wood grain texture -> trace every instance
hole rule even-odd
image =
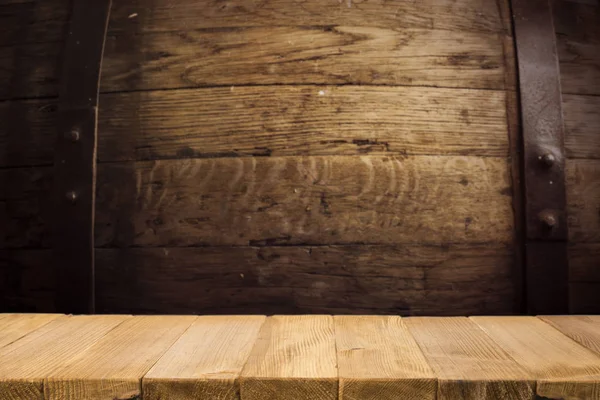
[[[420,156],[403,157],[328,157],[225,158],[106,164],[99,165],[96,228],[97,246],[131,246],[248,245],[290,244],[399,243],[434,244],[464,242],[510,242],[514,234],[507,160],[492,158]],[[52,213],[47,197],[52,187],[52,167],[0,169],[0,183],[5,190],[0,193],[0,221],[5,228],[0,233],[0,248],[50,248],[49,223]],[[583,163],[581,167],[571,168],[573,179],[593,180],[596,168]],[[576,202],[570,215],[589,211]],[[594,191],[593,187],[570,185],[578,191]],[[571,229],[576,233],[580,222],[576,218]]]
[[[600,130],[600,97],[580,95],[563,95],[563,109],[565,128],[565,145],[568,158],[579,158],[596,159],[600,158]]]
[[[572,243],[569,247],[570,287],[570,312],[577,314],[600,314],[600,243]]]
[[[568,159],[566,166],[567,200],[567,206],[569,222],[569,239],[573,242],[600,242],[600,160],[572,159]]]
[[[386,317],[364,316],[334,316],[338,370],[339,374],[339,398],[348,400],[424,399],[436,399],[437,380],[417,344],[399,317],[395,316]]]
[[[573,13],[556,12],[558,22],[557,27],[558,31],[557,42],[560,67],[562,92],[566,94],[579,94],[600,95],[600,31],[597,27],[597,22],[600,15],[600,5],[583,7]]]
[[[48,313],[55,312],[55,277],[53,267],[48,261],[51,256],[50,250],[16,249],[18,250],[0,250],[0,295],[0,312],[19,312]]]
[[[0,88],[0,100],[19,98],[32,98],[46,96],[56,96],[58,91],[60,56],[61,42],[52,42],[50,43],[42,43],[0,47],[0,81],[5,82]]]
[[[52,168],[46,167],[35,167],[33,168],[18,168],[0,169],[0,185],[3,189],[0,193],[0,238],[0,248],[4,249],[27,248],[37,248],[50,247],[49,223],[52,210],[51,204],[48,200],[53,183]]]
[[[124,322],[91,347],[73,359],[68,364],[57,370],[44,382],[44,395],[47,400],[105,399],[128,399],[141,396],[141,380],[144,375],[173,344],[193,322],[196,317],[190,316],[144,316],[130,319]]]
[[[286,399],[298,399],[315,400],[338,399],[338,374],[336,360],[335,338],[333,317],[314,315],[312,316],[272,316],[263,324],[257,341],[243,370],[240,378],[241,398],[247,400],[268,398],[273,400]]]
[[[512,269],[514,256],[511,246],[492,245],[410,246],[387,246],[245,247],[188,248],[96,249],[97,307],[103,313],[116,313],[244,314],[253,313],[280,314],[316,313],[331,314],[476,315],[511,314],[517,312],[516,300],[517,294]]]
[[[6,46],[30,43],[62,41],[66,32],[68,22],[69,0],[44,0],[22,1],[4,0],[0,5],[0,46]]]
[[[102,165],[98,172],[97,225],[97,246],[166,246],[385,243],[510,242],[513,236],[513,222],[507,160],[502,159],[470,157],[373,157],[340,157],[231,158],[157,161]]]
[[[275,25],[322,26],[326,25],[365,26],[406,29],[411,28],[440,29],[458,31],[480,31],[496,33],[501,31],[503,26],[496,3],[492,1],[480,0],[426,0],[418,2],[389,2],[381,0],[326,2],[311,0],[299,2],[287,0],[266,1],[236,0],[225,3],[213,0],[181,0],[175,4],[165,0],[155,0],[150,4],[143,0],[131,0],[126,2],[116,2],[112,12],[110,32],[116,34],[150,33],[208,28],[270,26]]]
[[[225,316],[213,317],[203,316],[198,318],[173,346],[169,349],[143,378],[143,399],[152,400],[167,399],[190,400],[203,398],[207,399],[232,400],[240,400],[239,385],[239,376],[258,337],[259,330],[265,321],[265,316]]]
[[[111,94],[101,96],[99,161],[258,155],[303,155],[389,153],[400,154],[455,154],[505,157],[509,154],[504,92],[471,90],[404,87],[308,86],[269,86],[265,87],[241,87]]]
[[[549,324],[580,344],[598,354],[600,354],[600,317],[596,316],[572,315],[570,316],[541,316],[540,319]]]
[[[56,319],[61,316],[58,314],[2,314],[0,317],[0,348],[8,345],[20,339],[30,333]]]
[[[107,39],[102,75],[101,92],[183,88],[219,85],[320,84],[408,85],[495,89],[504,89],[504,58],[501,38],[497,34],[473,33],[462,31],[411,29],[397,30],[364,26],[300,26],[242,27],[157,33],[149,35],[125,36],[114,36]]]
[[[506,353],[487,336],[475,323],[464,317],[444,318],[424,317],[403,319],[425,356],[438,379],[438,399],[532,399],[535,387],[531,377]]]
[[[44,399],[43,388],[44,379],[63,365],[67,365],[75,357],[83,352],[128,318],[127,316],[82,316],[76,317],[62,316],[52,321],[19,340],[0,349],[0,400],[23,400]]]
[[[595,399],[600,398],[599,384],[600,380],[600,358],[589,350],[581,346],[548,324],[536,317],[517,317],[494,318],[486,317],[474,317],[470,319],[480,326],[495,342],[536,379],[536,392],[538,396],[549,398],[564,398]]]
[[[56,119],[57,103],[53,98],[46,100],[32,100],[0,102],[0,117],[3,121],[0,127],[0,167],[30,166],[43,164],[47,165],[53,163],[57,117]]]

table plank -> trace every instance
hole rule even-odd
[[[88,348],[129,317],[125,316],[81,316],[77,317],[61,316],[48,323],[35,331],[15,342],[0,349],[0,400],[21,400],[43,399],[43,380],[55,370],[69,363],[69,361]]]
[[[589,350],[581,346],[551,326],[536,317],[517,316],[519,317],[472,317],[472,321],[478,324],[496,343],[533,376],[537,379],[537,395],[549,398],[561,398],[596,399],[600,398],[600,358]]]
[[[313,315],[311,316],[274,316],[269,318],[262,327],[258,339],[244,368],[240,377],[241,397],[245,400],[263,399],[267,398],[273,400],[286,399],[325,400],[338,398],[338,373],[337,368],[333,317]]]
[[[74,359],[67,365],[52,374],[44,383],[44,392],[46,400],[89,399],[128,399],[141,395],[141,380],[144,375],[194,321],[197,317],[189,316],[138,316],[126,321],[93,346]]]
[[[145,400],[174,399],[182,400],[203,399],[235,400],[239,398],[239,376],[257,338],[260,329],[266,318],[262,316],[205,316],[197,319],[192,325],[143,378],[143,395]]]
[[[60,314],[4,314],[0,316],[0,348],[10,344],[30,333],[38,329],[61,316]]]
[[[534,384],[529,375],[480,329],[471,321],[464,317],[437,318],[433,317],[403,319],[413,335],[438,378],[438,399],[529,399],[533,398]]]
[[[340,399],[357,400],[379,399],[383,400],[403,398],[412,399],[436,399],[437,381],[430,367],[414,339],[400,318],[396,316],[334,316],[339,374]]]
[[[578,315],[576,316],[541,316],[539,318],[548,323],[570,338],[596,353],[600,354],[600,316],[590,316]]]

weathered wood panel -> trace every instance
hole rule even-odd
[[[569,250],[570,282],[570,312],[579,314],[583,313],[600,314],[600,243],[575,243],[570,245]]]
[[[366,316],[334,316],[339,384],[339,398],[349,400],[376,400],[413,399],[436,399],[437,380],[419,347],[399,316],[384,317]]]
[[[160,359],[144,377],[142,390],[144,399],[149,400],[174,399],[181,400],[207,399],[240,400],[239,376],[258,337],[259,331],[267,318],[258,316],[243,316],[199,317],[168,351]]]
[[[600,43],[600,26],[598,22],[600,19],[600,3],[596,0],[551,0],[553,10],[555,30],[559,38],[565,37],[571,40],[587,43]]]
[[[449,154],[503,156],[508,154],[507,116],[504,104],[506,95],[502,92],[451,89],[363,87],[274,86],[260,87],[215,88],[179,91],[106,94],[101,97],[98,145],[100,161],[252,155],[306,155],[387,153],[406,154]],[[0,127],[0,166],[19,166],[49,164],[53,162],[57,116],[56,99],[0,102],[0,116],[4,122]],[[566,113],[567,125],[571,122],[573,134],[584,135],[594,127],[593,101],[589,102],[586,113],[591,123],[580,123],[580,102],[573,103],[574,113]],[[581,146],[582,151],[590,152],[589,146]],[[574,115],[572,122],[567,119],[568,115]]]
[[[150,3],[144,0],[132,0],[125,2],[116,2],[113,7],[110,29],[111,33],[131,34],[227,27],[245,27],[282,25],[291,26],[324,26],[329,25],[382,27],[403,29],[410,28],[440,29],[458,31],[480,31],[496,33],[503,31],[502,19],[495,1],[481,0],[434,0],[391,2],[380,0],[323,2],[318,0],[297,1],[285,0],[264,1],[238,0],[224,2],[213,0],[181,0],[176,3],[165,0],[155,0]]]
[[[511,242],[514,233],[507,162],[503,159],[470,157],[437,157],[433,156],[391,157],[364,156],[360,157],[276,157],[207,159],[105,164],[99,166],[96,236],[98,246],[157,246],[375,243],[403,243],[432,244],[464,242]],[[0,238],[0,248],[46,248],[50,246],[48,228],[51,212],[47,198],[52,182],[51,168],[0,169],[0,184],[9,190],[0,193],[0,220],[5,227]],[[579,168],[581,179],[587,179],[588,168]]]
[[[12,167],[44,164],[48,165],[53,162],[54,152],[54,147],[56,139],[57,103],[55,99],[46,100],[32,100],[0,102],[0,118],[2,122],[0,126],[0,167]]]
[[[227,28],[197,31],[157,33],[150,35],[109,37],[107,41],[102,76],[102,92],[194,87],[217,85],[319,84],[417,85],[494,89],[505,89],[503,39],[497,34],[473,33],[464,31],[430,30],[400,30],[355,26],[281,27],[267,27]]]
[[[142,378],[159,359],[175,342],[195,320],[195,316],[143,316],[128,319],[108,333],[85,351],[78,354],[65,364],[55,370],[44,382],[44,398],[48,400],[79,399],[128,399],[141,398]]]
[[[49,261],[51,256],[50,250],[31,250],[0,250],[0,306],[0,311],[5,312],[38,312],[42,313],[55,312],[55,278],[53,266]]]
[[[573,242],[600,242],[600,160],[571,159],[567,160],[566,173],[569,226],[569,239]]]
[[[403,319],[425,356],[438,379],[438,387],[437,398],[441,400],[449,399],[521,399],[525,400],[532,399],[535,385],[524,370],[483,332],[477,325],[465,317],[445,318],[422,317]]]
[[[508,156],[508,139],[504,92],[452,89],[346,86],[272,86],[268,87],[242,87],[113,94],[106,94],[101,97],[99,156],[100,161],[206,157],[215,156],[337,154],[393,153],[398,154],[453,154],[499,156]]]
[[[313,315],[315,316],[275,316],[268,318],[261,328],[260,333],[240,376],[241,398],[247,400],[260,400],[266,398],[277,400],[303,399],[310,400],[333,400],[338,398],[338,377],[333,316]]]
[[[568,158],[581,158],[596,159],[600,158],[600,97],[581,95],[563,95],[563,108],[565,128],[565,145]]]
[[[600,43],[584,43],[570,40],[567,38],[559,36],[557,44],[559,55],[561,75],[561,84],[563,93],[568,94],[577,94],[600,95]]]
[[[56,96],[58,91],[59,69],[61,60],[60,53],[63,44],[59,42],[44,43],[0,47],[0,79],[3,83],[0,87],[0,100],[16,98],[31,98],[45,96]]]
[[[97,307],[100,312],[207,314],[262,313],[273,314],[307,313],[435,315],[511,314],[517,311],[516,299],[518,288],[514,285],[512,248],[503,246],[359,246],[192,248],[98,249],[96,253]]]
[[[35,0],[23,1],[3,0],[0,6],[0,47],[29,43],[46,42],[59,42],[63,40],[68,24],[69,0]]]
[[[600,3],[592,1],[587,3],[561,0],[555,0],[553,4],[555,25],[559,55],[562,91],[569,94],[600,94],[600,24]]]
[[[277,157],[184,160],[107,164],[99,168],[97,210],[97,246],[159,246],[380,243],[511,242],[514,233],[507,160],[502,159],[471,157],[341,157]]]
[[[536,394],[544,398],[557,399],[597,399],[599,394],[600,376],[600,358],[590,351],[571,340],[565,340],[565,335],[549,325],[537,318],[524,316],[498,319],[491,317],[472,317],[471,320],[478,324],[496,343],[536,379]]]
[[[0,349],[0,356],[2,360],[0,364],[0,400],[40,400],[45,398],[43,393],[44,379],[60,367],[66,365],[76,356],[84,352],[117,326],[130,317],[126,316],[81,316],[75,317],[63,316],[54,320],[19,340]],[[78,335],[72,335],[75,330]]]

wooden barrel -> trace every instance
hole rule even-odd
[[[527,263],[524,259],[521,145],[518,76],[510,6],[508,0],[259,0],[139,0],[114,2],[111,10],[102,67],[97,134],[97,180],[95,210],[95,299],[97,312],[242,314],[305,313],[435,315],[510,314],[524,312]],[[59,85],[64,45],[69,36],[69,0],[11,0],[0,4],[0,161],[0,284],[2,311],[54,311],[57,292],[56,267],[51,261],[53,204],[49,199],[53,186]],[[557,0],[552,3],[559,58],[565,132],[570,312],[600,312],[600,29],[600,6],[597,0]]]

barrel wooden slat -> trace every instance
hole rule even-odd
[[[97,224],[97,246],[117,245],[158,246],[310,244],[389,243],[508,243],[512,240],[513,228],[509,179],[506,160],[493,158],[416,156],[412,157],[336,156],[332,157],[286,157],[228,158],[107,164],[102,165],[98,173]]]
[[[324,26],[331,25],[354,26],[367,26],[404,29],[409,28],[434,28],[453,31],[466,31],[498,33],[503,31],[503,22],[506,15],[500,15],[497,3],[485,0],[426,0],[418,2],[405,2],[389,3],[384,0],[323,2],[318,0],[309,0],[301,2],[286,0],[271,1],[267,4],[250,0],[237,0],[226,3],[210,0],[179,0],[176,5],[166,0],[154,0],[150,5],[143,0],[134,0],[115,3],[111,18],[110,33],[124,35],[139,33],[145,34],[196,29],[267,26]],[[499,5],[504,8],[504,0]]]
[[[149,35],[119,37],[114,40],[108,39],[103,67],[101,88],[103,92],[214,86],[289,84],[349,84],[429,86],[494,89],[504,89],[504,58],[502,38],[498,34],[475,33],[463,31],[429,30],[396,30],[364,26],[302,27],[255,27],[212,30],[158,33]]]
[[[569,226],[569,238],[573,243],[588,242],[600,242],[600,219],[598,215],[600,207],[600,159],[567,159],[566,174],[568,204]]]
[[[510,246],[497,245],[397,246],[234,247],[113,249],[98,249],[96,253],[97,299],[98,310],[134,313],[194,313],[217,314],[255,313],[393,314],[429,315],[476,314],[506,314],[515,309],[517,292],[513,282],[513,252]]]
[[[600,97],[581,95],[569,95],[565,94],[563,97],[563,108],[565,127],[565,145],[569,159],[570,158],[600,159],[600,125]]]
[[[338,155],[391,154],[461,154],[503,157],[508,155],[508,138],[504,91],[458,90],[426,88],[395,88],[360,86],[271,86],[267,87],[241,87],[114,94],[102,96],[100,120],[99,162],[111,161],[170,158],[198,158],[226,156]]]
[[[62,42],[68,24],[69,0],[32,0],[27,1],[15,0],[4,0],[0,6],[0,47],[11,46],[32,43]]]

